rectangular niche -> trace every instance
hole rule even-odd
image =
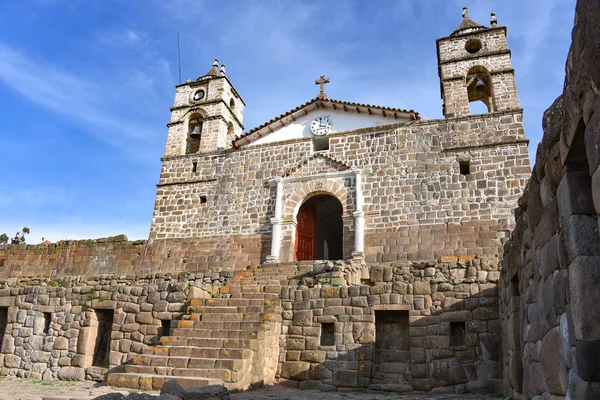
[[[451,333],[450,344],[452,346],[464,346],[466,343],[466,329],[464,321],[460,321],[456,322],[450,322],[450,329]]]
[[[8,307],[0,307],[0,351],[2,351],[2,346],[4,335],[5,335],[8,321]]]
[[[107,368],[109,367],[109,363],[110,345],[113,321],[114,311],[112,310],[94,310],[98,321],[97,332],[94,345],[92,366]]]
[[[320,345],[323,346],[334,346],[335,344],[335,324],[333,323],[323,323],[321,324],[321,328]]]

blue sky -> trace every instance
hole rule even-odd
[[[477,0],[281,1],[121,0],[38,0],[18,1],[0,0],[0,105],[2,120],[0,127],[0,156],[3,172],[0,182],[0,232],[11,235],[25,225],[32,230],[28,243],[39,243],[42,237],[55,241],[62,239],[94,238],[124,233],[131,239],[147,239],[167,131],[166,126],[178,79],[176,33],[180,32],[183,78],[195,79],[208,71],[215,57],[227,65],[227,74],[247,104],[244,119],[246,131],[314,97],[319,92],[313,81],[323,73],[332,79],[326,90],[331,98],[417,110],[425,118],[441,118],[441,105],[434,39],[448,35],[460,24],[462,7],[468,6],[471,19],[488,26],[490,12],[496,12],[499,25],[506,25],[517,82],[532,158],[541,137],[541,114],[562,91],[565,63],[574,16],[575,0]]]

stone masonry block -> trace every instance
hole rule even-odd
[[[600,306],[600,289],[600,257],[578,256],[572,263],[569,268],[569,280],[570,306],[576,340],[593,341],[600,340]]]
[[[560,327],[555,327],[549,331],[542,340],[541,345],[540,358],[546,385],[548,391],[554,395],[564,396],[566,394],[568,383],[566,359],[556,354],[563,355],[562,342],[560,336]]]
[[[569,171],[564,174],[557,190],[557,197],[560,221],[560,226],[564,225],[569,216],[576,214],[583,214],[590,215],[595,214],[594,204],[592,199],[591,180],[588,171]]]
[[[585,215],[571,215],[566,221],[561,231],[562,240],[570,264],[577,256],[596,256],[600,255],[600,237],[598,231],[598,227],[597,218]]]

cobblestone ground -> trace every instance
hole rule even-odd
[[[40,400],[44,397],[48,400],[89,399],[107,393],[119,391],[128,395],[128,390],[119,390],[91,381],[78,382],[60,381],[49,381],[22,379],[11,377],[0,377],[0,400]],[[273,386],[250,391],[232,394],[232,399],[237,400],[326,400],[385,400],[389,399],[402,400],[450,400],[454,399],[473,400],[490,400],[504,397],[502,396],[466,395],[408,395],[372,392],[322,392],[314,390],[301,390],[278,386]],[[159,393],[146,392],[152,394]]]

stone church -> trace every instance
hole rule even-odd
[[[243,254],[241,263],[362,258],[368,263],[434,259],[444,256],[497,255],[513,222],[512,212],[530,174],[527,146],[506,35],[506,27],[484,27],[466,18],[450,36],[436,41],[444,120],[422,120],[415,111],[328,98],[324,86],[330,80],[320,77],[320,95],[250,130],[243,132],[244,102],[216,61],[211,71],[196,80],[177,86],[157,193],[150,239],[197,239],[206,250],[224,255]],[[471,115],[469,103],[480,101],[487,106],[488,114]]]
[[[244,127],[244,101],[217,60],[205,75],[176,86],[149,239],[132,243],[118,237],[35,246],[3,246],[0,252],[0,316],[0,374],[43,379],[106,379],[110,385],[154,390],[173,377],[186,387],[222,383],[235,390],[271,383],[326,390],[344,388],[461,393],[469,391],[502,392],[503,374],[498,288],[501,252],[515,223],[514,210],[531,174],[525,135],[505,28],[492,13],[489,27],[473,22],[464,8],[461,24],[448,36],[436,40],[443,118],[425,121],[417,111],[329,98],[327,91],[328,76],[316,80],[318,96],[252,129]],[[484,102],[487,113],[471,114],[471,103]]]

